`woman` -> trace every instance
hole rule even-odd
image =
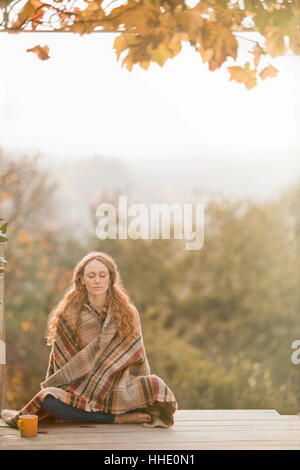
[[[2,410],[1,417],[9,424],[15,426],[20,415],[31,413],[37,414],[39,419],[52,418],[65,421],[83,421],[107,423],[141,423],[145,426],[158,426],[169,427],[174,424],[173,416],[177,408],[177,402],[172,392],[160,377],[151,374],[144,346],[139,315],[122,284],[115,261],[108,254],[101,252],[90,252],[75,267],[73,273],[73,284],[58,305],[49,315],[47,334],[47,344],[52,346],[45,382],[40,383],[42,390],[21,410]]]

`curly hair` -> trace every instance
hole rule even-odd
[[[83,275],[85,266],[91,261],[96,259],[103,263],[109,270],[110,279],[106,302],[111,313],[116,323],[118,335],[122,339],[125,335],[130,340],[139,334],[138,327],[138,323],[139,319],[137,311],[131,300],[127,291],[124,287],[116,264],[112,257],[103,252],[93,251],[85,256],[78,262],[73,271],[72,285],[67,290],[63,298],[58,304],[50,313],[48,317],[47,330],[46,337],[47,345],[52,345],[55,341],[56,332],[59,319],[64,316],[69,308],[75,309],[77,314],[76,318],[75,335],[77,348],[81,349],[80,338],[79,332],[82,324],[81,311],[83,306],[88,299],[86,287],[81,282],[81,275]]]

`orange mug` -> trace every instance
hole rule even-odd
[[[38,422],[38,416],[36,415],[31,415],[27,414],[29,415],[21,415],[17,423],[19,430],[20,428],[20,433],[21,437],[32,437],[37,436]]]

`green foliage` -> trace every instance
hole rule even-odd
[[[6,223],[1,224],[0,229],[0,243],[4,243],[8,241],[9,238],[8,237],[6,233],[7,232],[8,222],[4,222]],[[7,260],[2,256],[0,256],[0,274],[5,272],[5,268],[4,264],[7,264]],[[0,220],[0,222],[4,220],[6,220],[5,219],[1,217]]]

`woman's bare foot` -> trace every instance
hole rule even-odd
[[[119,415],[116,415],[114,423],[118,424],[133,423],[141,423],[146,422],[150,423],[152,422],[152,418],[150,414],[141,412],[130,412]]]

